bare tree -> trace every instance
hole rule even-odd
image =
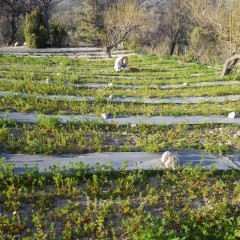
[[[25,1],[23,0],[0,0],[0,4],[2,19],[3,17],[10,26],[7,35],[9,35],[9,39],[6,39],[6,40],[8,44],[12,44],[16,39],[17,28],[17,24],[19,23],[22,13],[23,15],[26,9],[25,6]]]
[[[184,5],[182,1],[183,0],[170,0],[169,4],[168,15],[166,20],[167,22],[166,32],[169,37],[169,54],[173,56],[177,44],[180,45],[185,41],[186,42],[187,37],[192,28],[192,26],[190,26],[190,21],[189,16],[190,14],[188,10]]]
[[[158,47],[162,48],[165,53],[172,55],[177,52],[178,54],[183,53],[188,43],[188,37],[194,26],[194,22],[191,21],[190,14],[191,14],[188,8],[187,9],[183,3],[183,0],[169,0],[159,5],[155,13],[157,17],[156,17],[158,24],[156,27],[150,27],[145,39],[149,39],[149,43],[150,43],[153,50]],[[154,26],[154,24],[151,25]]]
[[[228,54],[229,56],[234,52],[238,51],[239,47],[240,37],[240,0],[217,0],[213,1],[209,0],[183,0],[186,7],[189,8],[195,21],[197,22],[200,27],[210,35],[216,35],[221,41],[228,49]]]
[[[240,50],[240,1],[238,0],[230,0],[229,3],[228,14],[229,12],[229,22],[228,27],[229,25],[229,32],[228,30],[229,36],[229,44],[230,54],[237,52]]]
[[[132,32],[138,29],[143,23],[143,13],[138,4],[137,0],[120,0],[115,4],[110,5],[105,11],[104,14],[104,30],[103,44],[106,48],[107,57],[111,57],[111,50],[115,47],[120,43],[125,40],[128,35]]]
[[[216,33],[221,34],[223,34],[224,30],[224,25],[226,25],[227,18],[226,11],[226,1],[224,0],[218,0],[214,1],[210,0],[184,0],[182,1],[186,8],[187,8],[191,11],[193,19],[198,23],[200,27],[207,30],[208,28],[213,29]]]

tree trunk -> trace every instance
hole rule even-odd
[[[47,11],[48,10],[44,10],[42,14],[43,14],[43,18],[46,28],[47,32],[48,44],[52,44],[50,42],[50,34],[49,19],[49,15]]]
[[[106,53],[108,57],[108,58],[112,58],[111,53],[112,48],[114,47],[110,46],[107,46],[106,49]]]
[[[11,35],[9,43],[10,45],[13,44],[16,39],[16,35],[17,31],[16,23],[14,22],[10,22],[11,28]]]
[[[175,48],[177,43],[177,39],[180,32],[180,28],[175,34],[171,42],[170,47],[170,55],[173,55],[174,53]]]
[[[225,63],[221,74],[221,78],[222,78],[227,75],[231,73],[232,70],[237,63],[240,58],[240,54],[235,54],[233,55],[227,59]]]
[[[173,55],[174,53],[174,52],[176,45],[176,41],[173,41],[170,46],[170,55]]]

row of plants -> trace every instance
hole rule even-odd
[[[92,88],[84,86],[72,86],[67,84],[63,82],[51,84],[45,83],[47,84],[30,81],[12,81],[0,80],[0,91],[6,91],[10,90],[15,93],[22,92],[34,94],[44,94],[49,95],[53,94],[62,95],[88,96],[107,97],[112,94],[117,97],[129,97],[131,96],[143,98],[165,98],[174,97],[209,96],[215,96],[238,95],[240,92],[240,84],[223,85],[211,86],[205,86],[189,87],[183,86],[179,88],[168,88],[164,89],[158,88],[159,89],[146,87],[140,88],[130,88],[126,89],[115,87]]]
[[[62,168],[57,164],[44,173],[40,173],[37,166],[31,169],[26,168],[24,172],[2,160],[0,166],[0,239],[145,239],[184,239],[188,240],[217,239],[240,239],[240,176],[238,170],[218,171],[214,169],[203,170],[200,165],[193,167],[185,165],[174,171],[169,170],[127,171],[127,161],[119,171],[114,171],[110,163],[102,168],[97,162],[94,168],[80,162],[75,165],[71,164]],[[162,96],[166,97],[205,94],[238,94],[239,89],[238,85],[226,87],[222,86],[159,90],[144,88],[140,90],[135,89],[130,91],[115,88],[103,89],[76,88],[65,85],[65,81],[73,83],[93,83],[93,82],[149,85],[154,84],[171,84],[188,82],[215,81],[220,79],[215,73],[219,66],[212,68],[198,64],[184,64],[174,58],[159,60],[156,56],[130,57],[130,64],[141,67],[141,73],[114,73],[112,60],[92,60],[70,59],[66,57],[43,57],[39,58],[6,56],[0,55],[0,76],[14,81],[0,81],[1,90],[17,91],[16,95],[0,97],[0,110],[59,114],[95,114],[99,116],[104,112],[109,112],[114,116],[125,114],[144,115],[197,115],[227,114],[231,111],[239,112],[240,101],[233,102],[227,101],[221,103],[213,102],[194,104],[156,104],[130,103],[113,103],[104,98],[111,94],[118,96]],[[240,151],[240,125],[218,124],[207,124],[189,125],[185,123],[173,126],[140,124],[136,125],[127,125],[107,124],[103,121],[96,122],[88,121],[73,121],[63,125],[57,117],[47,118],[43,115],[38,115],[38,124],[19,123],[9,120],[7,114],[0,119],[0,152],[38,154],[77,154],[106,151],[131,152],[137,151],[156,152],[170,150],[195,150],[222,154]],[[96,102],[87,101],[81,102],[40,99],[36,97],[22,96],[18,92],[26,92],[35,94],[90,95],[96,96]],[[235,74],[223,80],[238,79]],[[36,81],[44,81],[49,77],[49,81],[39,85]],[[193,76],[192,73],[201,73]]]
[[[72,83],[79,83],[83,84],[90,83],[103,83],[107,84],[109,83],[127,85],[143,85],[141,86],[157,85],[182,84],[186,84],[206,82],[223,81],[239,80],[240,78],[238,74],[229,76],[223,79],[221,79],[218,75],[212,74],[195,76],[191,76],[191,74],[183,75],[172,74],[168,76],[159,75],[155,77],[147,76],[137,76],[133,73],[130,75],[127,73],[123,75],[123,73],[119,74],[114,73],[107,76],[108,73],[104,73],[92,74],[90,70],[85,74],[79,74],[79,72],[64,74],[56,73],[54,74],[50,72],[48,73],[44,73],[39,71],[39,73],[29,72],[10,71],[6,73],[7,72],[0,71],[0,80],[6,80],[21,81],[19,80],[28,81],[44,81],[47,79],[54,84],[59,84],[67,82]]]
[[[40,115],[39,124],[21,124],[2,119],[0,133],[0,147],[3,152],[19,153],[17,152],[36,154],[36,153],[49,154],[59,154],[72,153],[77,154],[89,152],[116,151],[133,151],[158,152],[166,149],[179,150],[193,149],[216,153],[226,153],[232,151],[240,151],[240,145],[239,139],[240,135],[240,125],[211,124],[189,125],[185,123],[174,126],[159,125],[155,126],[147,125],[126,125],[106,124],[99,122],[93,122],[89,121],[81,122],[70,122],[67,124],[61,124],[58,118],[50,118]]]
[[[100,70],[94,72],[90,69],[86,69],[85,72],[78,69],[72,73],[70,70],[66,70],[64,73],[59,71],[55,72],[50,71],[46,72],[38,71],[22,71],[14,70],[4,71],[6,70],[0,72],[0,78],[3,79],[26,80],[26,81],[39,80],[44,80],[48,78],[52,81],[66,81],[74,83],[86,82],[103,82],[108,83],[111,81],[117,82],[120,84],[139,84],[143,85],[158,84],[169,84],[186,83],[184,82],[192,83],[204,81],[209,81],[224,80],[219,78],[219,76],[213,73],[207,74],[199,74],[193,75],[188,73],[184,74],[179,74],[171,72],[164,72],[153,76],[150,74],[145,75],[141,74],[136,75],[136,73],[124,73],[116,74],[112,69],[104,71]],[[230,79],[236,80],[236,76],[227,78]],[[146,72],[146,69],[142,71]]]
[[[84,66],[93,67],[93,68],[112,65],[113,59],[91,59],[71,58],[66,57],[68,56],[63,56],[59,57],[57,54],[52,54],[51,57],[43,57],[46,55],[41,55],[41,58],[35,58],[29,55],[25,56],[18,56],[12,55],[0,54],[0,61],[1,65],[11,64],[12,65],[33,65],[37,67],[43,65],[49,66],[56,65],[69,66],[69,65],[82,68],[80,67]],[[159,59],[159,57],[155,55],[146,55],[144,56],[136,55],[134,56],[130,56],[129,59],[134,62],[137,62],[142,65],[161,65],[175,67],[183,66],[183,62],[179,61],[173,57],[166,59]],[[188,65],[193,65],[199,68],[205,68],[205,65],[201,64],[185,63]]]
[[[153,76],[160,73],[164,75],[168,75],[171,73],[173,74],[178,73],[182,75],[185,74],[199,73],[199,72],[203,73],[207,73],[209,74],[217,72],[215,68],[199,67],[196,65],[192,65],[184,64],[177,66],[176,65],[162,64],[146,65],[146,64],[141,67],[139,67],[141,71],[136,75],[144,76],[149,74]],[[58,71],[63,74],[66,73],[79,71],[84,72],[88,72],[90,69],[93,73],[98,72],[108,72],[113,72],[113,61],[107,63],[110,65],[104,66],[106,65],[89,66],[86,63],[79,66],[71,65],[64,66],[61,62],[58,64],[46,65],[46,68],[44,70],[45,73],[49,71],[53,72],[53,73]],[[40,71],[43,66],[36,66],[32,70],[32,65],[8,64],[1,65],[1,70],[6,72],[11,71],[21,71],[19,72],[27,71],[31,71],[37,73]],[[127,73],[130,74],[132,73]]]
[[[25,173],[15,173],[13,165],[6,164],[4,160],[1,160],[0,169],[0,208],[1,212],[0,219],[0,234],[2,239],[143,239],[180,239],[192,240],[209,239],[238,239],[240,235],[239,229],[240,225],[240,178],[238,170],[218,171],[213,168],[207,171],[201,169],[200,165],[193,167],[186,165],[173,172],[169,170],[133,171],[127,171],[126,161],[118,172],[113,171],[111,165],[101,166],[97,164],[93,168],[80,162],[75,165],[71,164],[62,168],[57,164],[50,169],[48,173],[40,173],[37,166],[32,169],[25,168]]]
[[[35,76],[35,80],[39,79],[39,77],[51,74],[58,73],[63,75],[85,73],[89,75],[89,71],[91,71],[90,75],[95,74],[114,74],[113,67],[114,63],[113,60],[86,60],[78,59],[58,58],[54,58],[42,59],[38,62],[35,58],[32,62],[30,57],[12,57],[12,59],[3,55],[0,59],[2,63],[0,68],[2,77],[22,79],[25,78],[24,73]],[[175,60],[171,61],[161,60],[157,59],[152,60],[148,60],[148,57],[141,57],[130,57],[131,59],[132,65],[140,65],[141,72],[137,73],[127,73],[128,76],[155,77],[159,77],[159,74],[164,77],[179,74],[183,77],[187,77],[192,73],[202,73],[213,74],[216,72],[216,68],[207,68],[206,66],[198,64],[185,64]],[[122,75],[127,75],[125,74],[119,74]]]
[[[109,113],[113,116],[130,115],[163,116],[168,116],[172,115],[176,116],[189,115],[228,115],[229,112],[239,112],[240,101],[229,101],[227,100],[221,103],[215,102],[205,102],[194,104],[187,103],[183,104],[167,103],[157,104],[136,102],[122,103],[113,103],[105,98],[97,97],[94,102],[87,100],[78,102],[77,101],[50,99],[40,99],[36,97],[22,97],[19,95],[7,95],[9,96],[0,97],[0,111],[34,112],[46,114],[67,114],[65,115],[74,114],[92,114],[100,116],[103,112]]]

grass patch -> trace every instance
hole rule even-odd
[[[0,203],[0,235],[6,239],[22,238],[27,239],[31,238],[38,239],[82,239],[86,238],[107,239],[209,239],[236,239],[240,237],[239,226],[240,181],[239,172],[235,170],[223,171],[210,170],[206,171],[201,169],[200,166],[193,168],[187,165],[173,172],[168,170],[154,171],[145,171],[137,170],[129,172],[125,170],[126,163],[119,172],[112,172],[111,166],[100,167],[97,165],[93,168],[80,163],[61,168],[56,164],[47,175],[40,173],[36,167],[32,169],[26,169],[25,173],[19,174],[14,173],[12,165],[7,165],[2,159],[0,171],[1,188]]]

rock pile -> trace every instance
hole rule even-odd
[[[161,165],[162,165],[166,168],[175,170],[179,165],[180,167],[180,161],[177,155],[174,154],[168,151],[167,151],[165,152],[164,152],[161,158]]]

